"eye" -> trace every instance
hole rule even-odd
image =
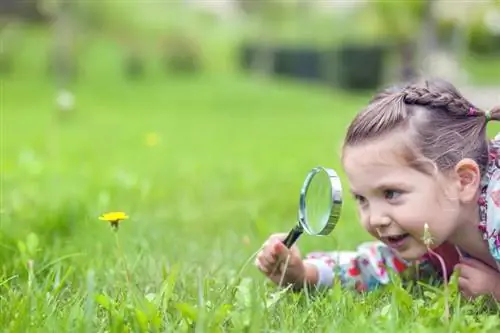
[[[394,190],[385,190],[384,193],[384,197],[389,200],[393,200],[400,196],[402,193],[400,191]]]
[[[362,196],[358,195],[354,195],[355,200],[361,205],[364,205],[366,203],[366,199]]]

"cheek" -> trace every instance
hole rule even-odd
[[[447,228],[447,225],[457,220],[460,209],[460,202],[457,194],[452,191],[447,191],[443,192],[438,192],[432,199],[429,203],[429,208],[427,213],[429,217],[434,220],[438,228],[441,224],[443,228]]]
[[[369,233],[373,236],[378,237],[378,234],[374,228],[373,229],[370,223],[369,224],[369,219],[368,214],[364,213],[360,208],[359,212],[359,216],[361,224],[362,227]]]
[[[367,229],[368,225],[368,222],[367,215],[363,209],[363,208],[358,205],[357,204],[355,210],[358,221],[364,229]]]
[[[426,222],[429,226],[429,227],[439,234],[441,234],[448,231],[456,219],[458,210],[457,202],[453,200],[445,200],[442,196],[441,198],[430,196],[420,198],[420,200],[414,200],[403,209],[397,211],[397,220],[403,228],[417,237],[423,236]]]
[[[431,219],[435,219],[437,212],[434,207],[436,203],[425,199],[427,198],[414,196],[408,198],[404,205],[394,207],[391,213],[393,219],[403,228],[408,232],[418,235],[423,232],[423,230],[425,223],[432,223]]]

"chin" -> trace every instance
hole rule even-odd
[[[400,257],[405,260],[410,261],[414,261],[422,259],[422,257],[429,251],[423,246],[413,246],[415,247],[410,247],[406,249],[402,250],[394,250],[397,254]]]

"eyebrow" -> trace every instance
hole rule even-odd
[[[351,190],[349,191],[352,196],[354,196],[358,195],[356,191]]]
[[[382,182],[378,184],[377,184],[376,188],[378,189],[397,188],[409,188],[410,186],[401,182]]]
[[[400,182],[380,182],[382,183],[376,185],[375,190],[376,191],[391,189],[397,189],[408,190],[412,188],[408,185]],[[351,188],[350,193],[355,196],[360,194],[355,190]]]

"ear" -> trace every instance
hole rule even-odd
[[[478,165],[473,159],[465,158],[458,162],[454,170],[457,177],[458,183],[458,192],[459,198],[463,203],[468,203],[475,200],[480,183],[481,179],[480,169]]]

